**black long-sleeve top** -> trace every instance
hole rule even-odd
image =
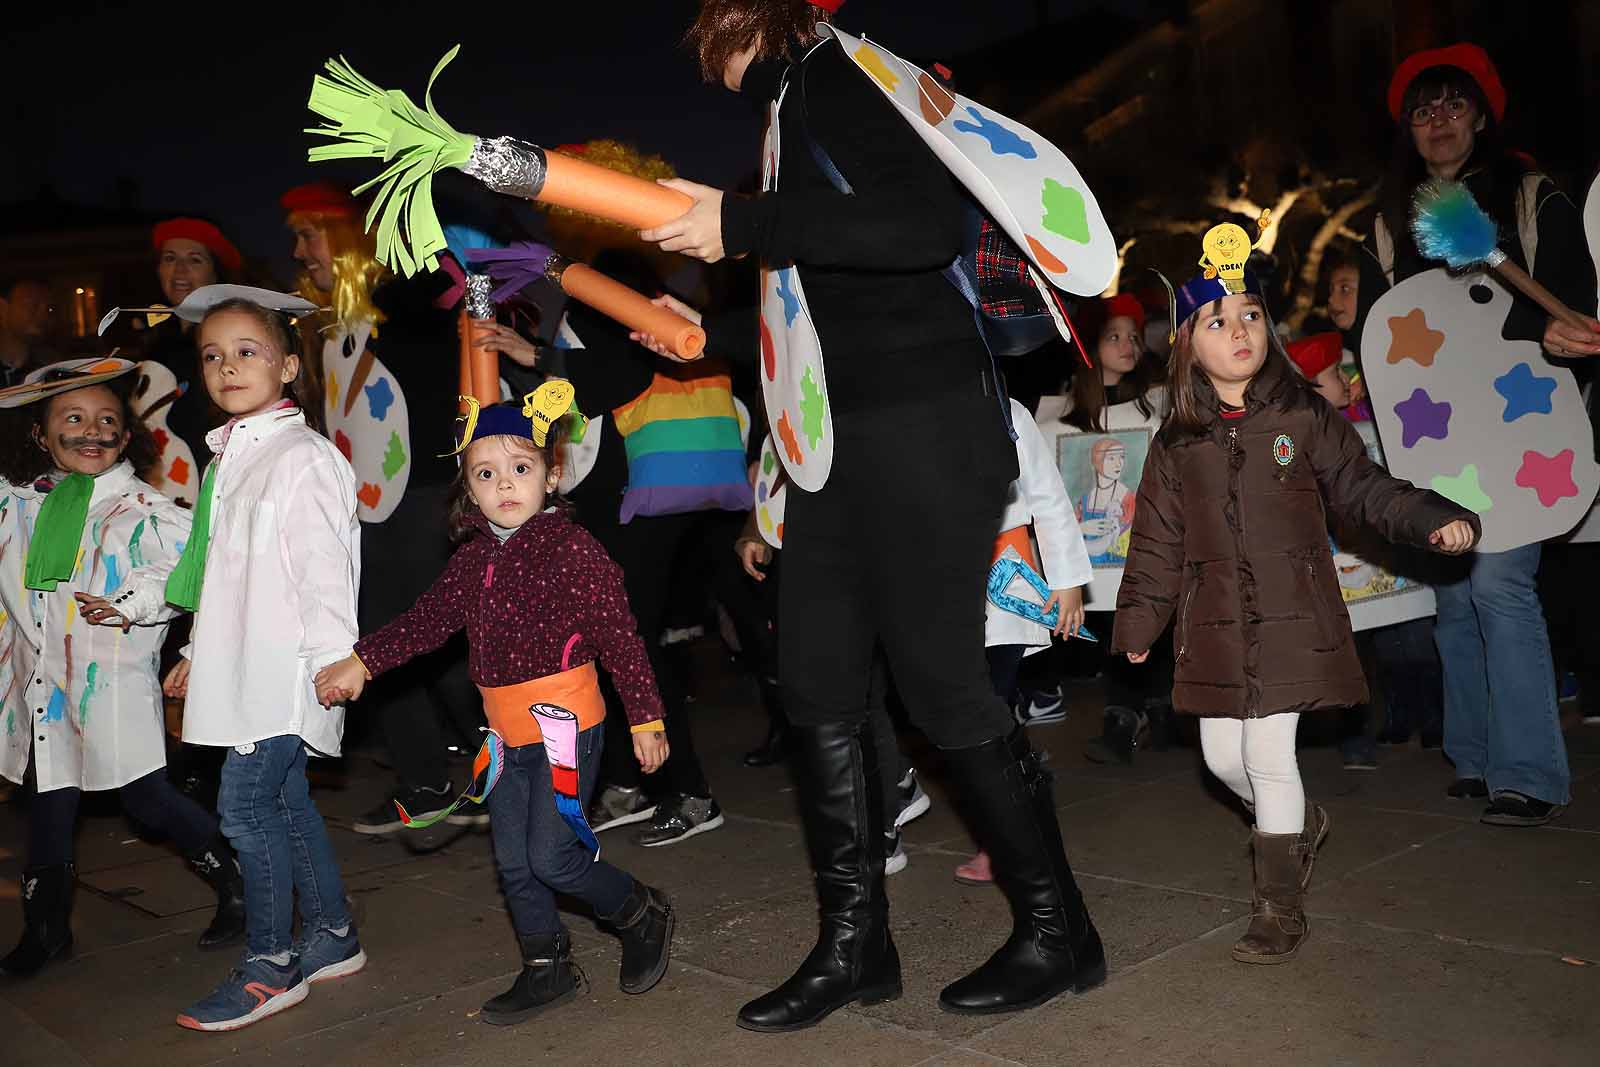
[[[793,67],[780,113],[780,177],[777,190],[752,196],[725,195],[722,208],[723,242],[727,255],[753,254],[764,267],[796,265],[824,352],[830,401],[836,415],[973,386],[988,360],[969,304],[940,273],[960,252],[968,207],[960,186],[885,97],[833,42],[829,41]],[[711,318],[707,343],[734,358],[754,360],[757,349],[754,313],[749,309]],[[847,195],[835,189],[808,149],[807,132],[828,155],[854,191]]]

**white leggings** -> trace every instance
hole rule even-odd
[[[1247,803],[1253,804],[1257,831],[1269,834],[1299,833],[1304,829],[1305,799],[1296,757],[1295,743],[1299,714],[1281,713],[1257,719],[1203,718],[1200,723],[1200,738],[1207,768]]]

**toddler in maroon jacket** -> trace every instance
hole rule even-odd
[[[493,1024],[512,1024],[576,995],[569,940],[555,907],[556,892],[582,899],[622,937],[621,986],[624,992],[643,993],[658,983],[667,966],[674,916],[666,896],[598,858],[598,849],[580,818],[573,825],[559,808],[579,813],[587,806],[601,756],[605,707],[597,685],[596,660],[604,664],[627,708],[637,759],[648,774],[667,758],[660,697],[623,588],[620,570],[596,542],[552,503],[560,471],[558,446],[573,397],[571,383],[553,379],[517,402],[478,408],[471,401],[462,438],[463,463],[450,510],[451,535],[460,542],[445,571],[409,611],[356,643],[355,654],[317,674],[318,695],[326,704],[358,697],[368,679],[440,646],[463,627],[468,633],[470,674],[482,693],[486,715],[507,746],[503,771],[487,799],[497,866],[525,964],[512,989],[486,1002],[481,1017]],[[576,722],[575,752],[559,752],[554,732],[546,745],[534,710]]]

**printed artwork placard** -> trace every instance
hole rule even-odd
[[[1094,574],[1085,601],[1089,610],[1113,611],[1128,551],[1138,489],[1152,441],[1152,430],[1146,427],[1096,433],[1070,433],[1057,436],[1057,464],[1083,534]]]
[[[1417,577],[1418,568],[1431,562],[1416,551],[1399,550],[1369,533],[1359,544],[1339,545],[1330,537],[1330,545],[1343,600],[1349,613],[1352,629],[1360,631],[1434,615],[1436,607],[1432,589]],[[1374,462],[1384,465],[1384,457],[1374,425],[1369,421],[1352,423]]]

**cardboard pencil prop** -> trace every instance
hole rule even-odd
[[[580,211],[635,228],[648,228],[681,216],[693,205],[690,197],[660,185],[509,137],[484,138],[454,130],[439,114],[430,98],[434,82],[459,51],[459,44],[449,50],[432,71],[420,109],[400,90],[386,90],[362,76],[342,58],[328,60],[325,75],[315,76],[308,105],[326,124],[304,131],[334,142],[309,149],[310,161],[361,157],[381,160],[387,165],[377,176],[353,190],[355,194],[377,187],[365,224],[369,231],[376,225],[378,260],[408,276],[422,269],[435,270],[447,243],[432,202],[432,176],[447,168],[461,169],[494,191]]]
[[[460,351],[459,368],[459,397],[472,397],[481,406],[487,406],[500,401],[499,352],[477,344],[495,323],[496,311],[490,292],[492,281],[487,275],[468,273],[464,281],[464,294],[458,314],[458,324]]]
[[[639,293],[584,264],[572,262],[542,245],[531,242],[517,242],[504,249],[471,249],[466,252],[471,265],[485,267],[492,278],[504,284],[493,294],[497,299],[544,277],[550,280],[571,297],[633,330],[651,334],[665,342],[679,359],[694,360],[704,355],[705,330],[675,312],[658,306]]]

